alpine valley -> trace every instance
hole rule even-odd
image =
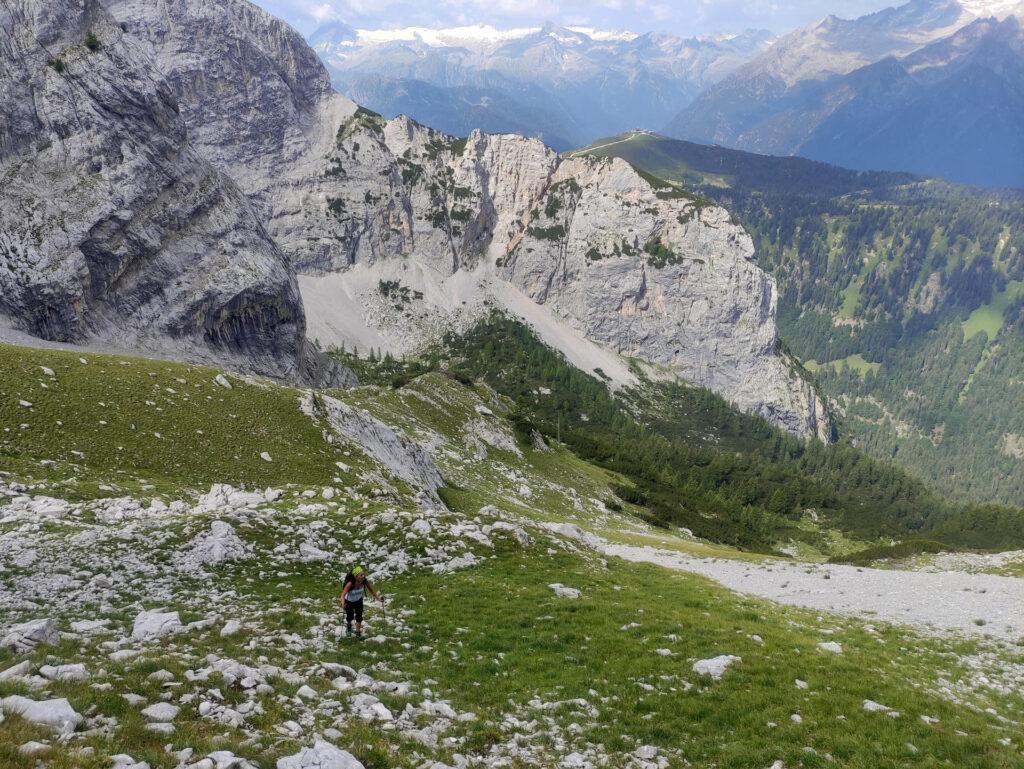
[[[563,27],[358,32],[335,22],[310,40],[248,0],[0,0],[0,768],[8,769],[307,769],[954,767],[1008,769],[1022,764],[1024,538],[1021,196],[900,173],[848,171],[799,158],[770,158],[622,130],[634,119],[664,123],[780,49],[765,32],[691,39]],[[960,15],[881,16],[874,47],[847,46],[842,77],[882,55],[915,56],[977,27],[1012,38],[1018,28],[960,5]],[[359,565],[371,576],[364,617],[353,629],[338,603],[346,573]],[[334,88],[370,99],[387,118]]]

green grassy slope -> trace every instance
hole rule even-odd
[[[1011,768],[1021,761],[1015,725],[1024,715],[1019,691],[978,683],[979,670],[995,681],[1024,660],[1019,648],[921,637],[910,631],[785,608],[735,595],[700,578],[608,559],[546,534],[535,522],[555,519],[637,538],[673,536],[603,507],[620,475],[586,463],[564,449],[542,450],[512,443],[476,461],[466,444],[467,423],[485,418],[498,435],[513,436],[514,403],[481,384],[469,386],[439,372],[414,377],[398,388],[369,386],[335,396],[430,444],[451,486],[452,511],[429,516],[438,538],[429,546],[410,533],[410,520],[423,514],[403,489],[379,496],[362,476],[375,470],[354,446],[329,444],[314,421],[301,414],[297,390],[232,378],[233,390],[210,389],[215,370],[140,360],[86,355],[5,347],[5,390],[34,404],[3,411],[2,482],[31,484],[30,493],[96,499],[128,492],[186,499],[212,481],[285,486],[290,494],[256,512],[222,510],[138,513],[122,521],[77,513],[61,521],[0,523],[5,543],[29,536],[40,559],[35,567],[0,566],[0,595],[36,568],[47,574],[81,575],[124,557],[126,573],[147,576],[114,585],[117,598],[105,609],[97,601],[55,601],[45,608],[67,632],[72,619],[108,618],[110,630],[25,654],[0,649],[0,670],[16,661],[87,664],[89,681],[49,683],[45,688],[103,726],[66,744],[11,714],[0,725],[0,767],[35,769],[38,758],[17,750],[30,739],[49,743],[42,760],[53,769],[108,769],[114,754],[128,754],[156,769],[174,769],[180,760],[166,749],[193,748],[193,761],[215,750],[229,750],[267,769],[321,733],[374,769],[504,759],[512,766],[558,767],[576,750],[610,766],[635,767],[635,749],[650,745],[669,767],[835,766]],[[361,643],[336,637],[338,577],[353,559],[367,557],[372,568],[400,550],[414,559],[448,546],[478,554],[476,565],[442,576],[415,564],[379,584],[391,600],[386,616],[370,608],[370,640]],[[369,689],[338,689],[324,663],[346,664],[378,680],[407,686],[371,690],[394,713],[438,699],[470,717],[442,722],[421,712],[414,720],[423,730],[438,729],[436,744],[350,714],[352,696]],[[207,577],[174,571],[181,550],[214,519],[230,520],[254,557],[213,567]],[[140,607],[179,610],[185,622],[214,615],[215,623],[149,644],[118,642]],[[211,656],[279,668],[266,676],[272,691],[253,694],[220,673],[194,681]],[[492,521],[485,504],[498,505],[507,520],[527,528],[530,545],[494,534],[493,548],[459,536],[457,528]],[[124,693],[181,704],[172,735],[154,734]],[[214,688],[229,707],[253,707],[240,727],[198,714]],[[741,657],[718,682],[692,672],[693,661],[724,654]],[[305,563],[287,556],[309,535],[338,554],[337,560]],[[0,627],[41,614],[41,607],[0,608]],[[185,392],[192,396],[157,401],[165,411],[144,414],[157,386]],[[0,695],[40,696],[23,682],[3,681]],[[547,586],[557,582],[581,590],[578,600],[557,598]],[[899,718],[864,710],[867,698],[899,711]],[[151,449],[141,426],[168,441],[166,453]],[[223,637],[219,628],[228,617],[244,621],[239,634]],[[44,421],[63,421],[59,438],[44,438]],[[842,643],[842,656],[820,651],[823,640]],[[42,365],[56,373],[45,391],[38,384]],[[114,648],[141,650],[137,658],[110,658]],[[319,492],[325,482],[340,488],[330,504]],[[723,442],[751,427],[737,424],[723,432]],[[191,442],[197,430],[218,434],[208,442]],[[104,454],[101,441],[125,446],[121,453]],[[352,465],[338,483],[337,457]],[[297,696],[301,683],[315,690],[315,698]],[[298,736],[281,729],[292,720],[301,728]]]

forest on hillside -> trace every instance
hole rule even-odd
[[[620,156],[645,171],[693,189],[730,209],[754,238],[759,263],[776,277],[780,289],[779,328],[786,345],[815,373],[819,386],[839,406],[843,434],[877,458],[893,460],[946,494],[961,500],[1024,504],[1024,191],[977,189],[904,174],[850,171],[798,158],[774,158],[639,134],[595,152]]]

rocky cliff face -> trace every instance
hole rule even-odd
[[[173,94],[133,39],[93,0],[82,3],[12,0],[0,6],[0,236],[0,311],[22,330],[49,340],[139,348],[202,360],[216,360],[274,376],[339,381],[335,368],[321,365],[305,344],[304,317],[294,275],[240,189],[192,149]]]
[[[337,311],[345,324],[366,324],[384,348],[420,329],[425,343],[438,326],[431,320],[480,303],[481,295],[524,294],[552,318],[589,342],[670,369],[795,432],[826,437],[829,429],[821,402],[776,351],[774,283],[753,262],[750,238],[723,211],[671,189],[655,189],[625,163],[561,158],[537,141],[515,136],[474,135],[459,141],[402,118],[386,121],[331,92],[323,68],[299,36],[243,0],[201,4],[195,0],[109,0],[110,12],[143,40],[173,89],[197,151],[235,178],[256,203],[270,233],[299,273],[331,276],[362,270],[362,286],[319,297],[316,307]]]
[[[500,274],[538,303],[545,304],[589,337],[629,357],[642,359],[724,395],[742,409],[758,413],[794,432],[828,439],[829,423],[822,401],[779,352],[775,322],[777,302],[775,282],[753,262],[754,247],[747,233],[721,207],[687,197],[672,187],[653,187],[624,161],[581,158],[562,162],[532,213],[525,231],[511,245]]]

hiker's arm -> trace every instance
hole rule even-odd
[[[340,597],[340,605],[344,608],[347,595],[349,591],[351,583],[345,583],[342,593]]]
[[[366,584],[368,589],[375,598],[379,601],[384,601],[381,595],[368,580]]]

